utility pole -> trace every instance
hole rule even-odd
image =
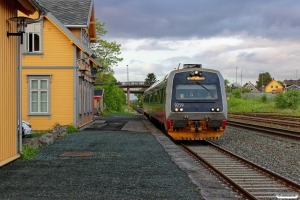
[[[236,88],[237,86],[237,71],[238,67],[236,67]]]
[[[261,91],[264,92],[264,88],[263,79],[263,71],[261,71],[262,73],[262,84],[261,89],[262,87]]]
[[[127,86],[129,83],[129,76],[128,65],[126,65],[127,67]]]
[[[242,93],[242,86],[243,88],[242,81],[242,74],[243,70],[241,70],[241,95]]]
[[[130,107],[130,95],[129,80],[129,76],[128,65],[126,65],[127,67],[127,106]]]

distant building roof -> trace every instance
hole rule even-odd
[[[259,92],[259,90],[249,81],[245,87],[246,88],[250,89],[252,93],[253,92]]]
[[[284,84],[287,86],[295,85],[299,86],[300,85],[300,81],[298,80],[291,80],[293,79],[287,80],[288,79],[284,80]]]
[[[90,18],[92,10],[93,4],[93,0],[34,0],[37,2],[47,10],[51,12],[64,26],[69,27],[88,27],[90,22]]]

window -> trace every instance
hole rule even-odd
[[[218,99],[217,87],[214,85],[203,84],[201,85],[177,85],[176,88],[176,99],[181,100],[205,100]]]
[[[26,28],[25,35],[25,52],[29,52],[32,53],[37,52],[41,52],[41,23],[31,23],[33,24],[28,24]]]
[[[28,75],[29,101],[29,114],[32,115],[50,115],[50,81],[51,75]]]

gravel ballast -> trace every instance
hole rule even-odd
[[[262,133],[239,128],[231,126],[227,126],[225,132],[218,141],[212,141],[215,143],[234,153],[276,173],[297,183],[300,184],[300,141]]]
[[[201,199],[198,189],[192,182],[184,171],[180,170],[178,166],[173,162],[165,151],[163,146],[158,143],[153,135],[149,132],[119,131],[101,131],[83,130],[83,131],[67,135],[65,138],[58,140],[50,146],[41,147],[39,153],[34,159],[28,160],[23,160],[19,159],[0,168],[0,199]],[[82,157],[60,157],[59,155],[67,152],[92,152],[92,156]]]

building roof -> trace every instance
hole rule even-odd
[[[36,1],[47,10],[51,12],[64,26],[69,27],[89,27],[91,14],[92,12],[93,4],[93,0],[34,0]]]
[[[273,83],[277,83],[279,86],[284,87],[273,78],[270,82],[267,83],[265,87],[267,87],[265,88],[270,87],[268,86],[272,84]]]
[[[287,80],[288,79],[284,80],[284,84],[286,84],[286,86],[295,85],[299,86],[300,85],[300,81],[298,80],[291,80],[293,79]]]
[[[250,90],[255,92],[259,92],[259,90],[249,81],[245,87],[245,88],[249,88]]]

